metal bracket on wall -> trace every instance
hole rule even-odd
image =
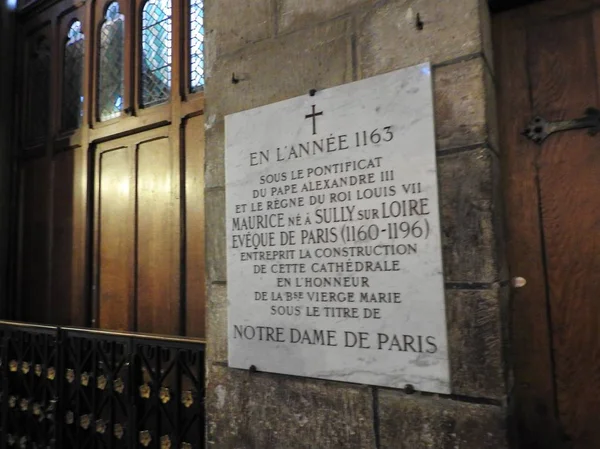
[[[584,117],[563,121],[550,122],[542,117],[535,117],[521,134],[538,144],[543,143],[551,134],[570,130],[581,129],[589,129],[588,134],[592,136],[600,133],[600,110],[592,107],[586,109]]]

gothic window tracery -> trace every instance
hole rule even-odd
[[[82,30],[81,22],[76,19],[71,25],[68,31],[67,38],[64,49],[63,71],[62,112],[62,129],[69,130],[78,128],[81,124],[83,113],[83,94],[82,89],[83,85],[84,37]]]
[[[204,0],[190,0],[190,89],[193,92],[197,92],[202,90],[204,86],[204,6]]]
[[[142,51],[141,72],[142,76],[141,85],[141,106],[146,107],[166,102],[169,98],[171,90],[172,38],[172,9],[171,0],[147,0],[143,7],[142,16]]]
[[[124,93],[124,15],[119,12],[119,3],[115,1],[109,4],[106,11],[105,18],[100,30],[99,53],[98,98],[98,114],[100,122],[119,117],[123,109]]]

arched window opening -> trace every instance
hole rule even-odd
[[[204,4],[204,0],[190,0],[190,88],[191,92],[197,92],[203,90],[204,86]]]
[[[112,2],[108,6],[103,24],[100,30],[99,55],[98,96],[98,116],[100,121],[104,121],[119,117],[123,109],[124,87],[124,15],[119,12],[119,2]]]
[[[69,130],[78,128],[81,124],[83,113],[83,73],[84,51],[84,35],[82,32],[80,21],[74,21],[71,25],[68,32],[67,39],[64,50],[63,71],[62,129]]]
[[[168,101],[171,90],[172,37],[171,0],[148,0],[143,7],[142,18],[142,57],[141,66],[142,70],[141,91],[141,105],[147,107]]]

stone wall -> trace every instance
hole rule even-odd
[[[12,86],[14,13],[6,7],[7,2],[0,2],[0,314],[4,313],[6,305],[3,300],[7,297],[7,286],[8,276],[7,271],[9,223],[10,187],[10,162],[12,129],[14,124],[13,117],[13,91]]]
[[[501,204],[499,200],[499,166],[489,12],[485,1],[477,0],[206,0],[206,188],[208,307],[207,405],[209,447],[228,449],[372,448],[377,449],[417,449],[426,448],[497,449],[506,447],[506,373],[503,355],[503,319],[508,294],[501,235]],[[453,395],[445,396],[260,373],[227,368],[227,330],[224,149],[224,115],[309,93],[310,89],[323,89],[427,61],[434,65],[435,108],[447,305]]]

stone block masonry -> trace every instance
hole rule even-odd
[[[208,447],[228,449],[362,448],[385,449],[410,449],[456,447],[463,449],[506,448],[506,365],[503,353],[504,312],[508,296],[501,227],[501,208],[495,96],[487,4],[481,0],[268,0],[234,1],[206,0],[206,206],[208,299],[207,421]],[[225,232],[224,115],[270,103],[424,62],[433,63],[436,134],[452,387],[452,395],[445,396],[310,379],[229,369],[227,365],[227,269]]]

